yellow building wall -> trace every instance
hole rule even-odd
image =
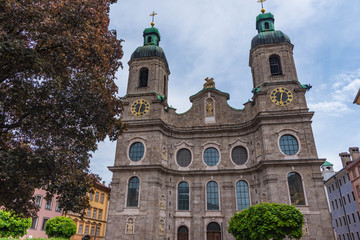
[[[75,234],[70,240],[81,240],[84,235],[90,235],[92,240],[104,240],[105,238],[106,225],[107,219],[110,194],[110,188],[106,187],[107,186],[97,183],[93,185],[94,194],[87,193],[90,198],[90,208],[85,210],[83,219],[81,219],[79,215],[75,214],[72,212],[67,212],[65,216],[71,217],[76,224],[77,228],[76,236]],[[96,233],[96,228],[100,229]]]

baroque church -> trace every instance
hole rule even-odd
[[[314,113],[309,111],[306,102],[305,94],[309,86],[301,84],[298,79],[293,54],[293,46],[288,36],[274,28],[274,15],[263,11],[256,19],[256,27],[258,34],[252,39],[249,62],[253,81],[253,99],[245,104],[241,110],[228,106],[229,94],[216,89],[213,79],[207,78],[202,90],[190,97],[192,106],[186,113],[178,114],[167,102],[168,93],[169,67],[163,49],[159,47],[160,37],[159,30],[153,25],[143,31],[144,43],[134,51],[129,62],[129,72],[127,92],[123,102],[124,107],[123,120],[129,128],[118,138],[114,166],[109,167],[113,173],[111,198],[106,235],[106,240],[231,240],[236,239],[227,232],[230,219],[234,213],[263,202],[275,202],[295,205],[304,215],[303,240],[330,240],[334,238],[328,206],[325,195],[320,166],[326,160],[318,158],[311,126],[311,120]]]

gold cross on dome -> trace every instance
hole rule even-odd
[[[158,14],[153,11],[150,15],[152,18],[151,26],[154,26],[155,25],[154,20],[155,15],[156,15]]]
[[[261,8],[262,6],[261,12],[264,13],[265,11],[265,9],[263,7],[263,2],[267,1],[265,0],[258,0],[257,2],[261,3]]]

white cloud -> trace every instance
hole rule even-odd
[[[331,116],[344,116],[341,114],[345,114],[353,112],[351,108],[354,99],[356,94],[360,87],[360,69],[357,70],[350,72],[341,73],[334,77],[334,81],[326,86],[328,87],[326,88],[323,83],[320,88],[321,88],[322,96],[318,96],[316,99],[322,98],[324,100],[320,102],[314,102],[314,97],[309,104],[310,109],[315,111],[324,113]],[[317,92],[320,94],[320,91]]]

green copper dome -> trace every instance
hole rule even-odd
[[[268,44],[279,43],[286,42],[291,43],[290,39],[287,35],[282,32],[278,30],[275,30],[274,25],[274,16],[270,13],[263,13],[259,15],[258,15],[256,19],[256,29],[258,30],[258,34],[252,39],[251,45],[251,49],[259,45]]]
[[[131,59],[139,58],[154,57],[159,57],[163,59],[167,62],[165,54],[162,48],[154,45],[147,45],[145,46],[141,46],[136,49],[131,56]]]
[[[154,27],[150,27],[152,28],[146,28],[143,32],[144,41],[144,45],[139,47],[135,50],[131,56],[131,59],[151,57],[159,57],[163,59],[167,62],[165,54],[163,50],[159,45],[160,39],[160,34],[158,29]]]
[[[160,41],[160,34],[158,29],[154,27],[150,27],[152,28],[148,28],[144,29],[143,34],[143,36],[150,34],[157,34],[159,38]]]

